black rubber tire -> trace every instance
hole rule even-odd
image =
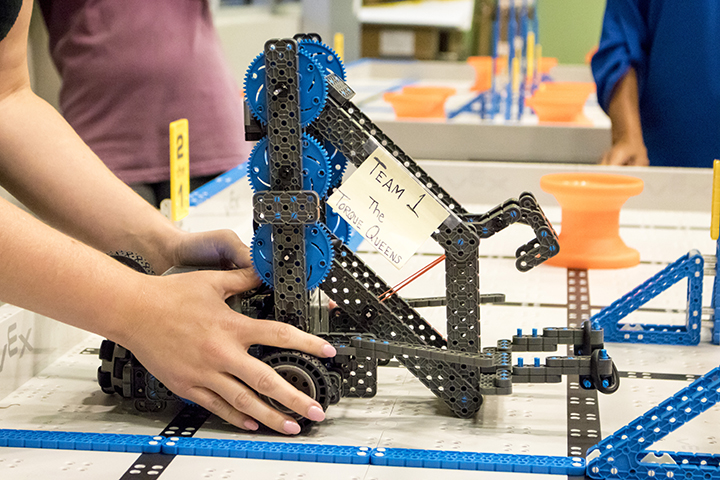
[[[315,400],[326,410],[329,405],[333,395],[331,394],[332,382],[329,373],[323,364],[316,358],[307,354],[291,350],[279,350],[260,359],[269,365],[295,387]],[[292,411],[270,398],[261,395],[262,400],[296,419],[302,430],[309,428],[314,422]]]
[[[111,394],[115,393],[112,383],[112,378],[109,372],[103,371],[102,367],[98,367],[97,374],[98,383],[100,386],[102,391],[107,394]]]
[[[103,340],[100,347],[99,355],[99,359],[111,362],[112,361],[115,345],[115,343],[109,340]]]

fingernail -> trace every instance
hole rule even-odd
[[[319,422],[325,420],[325,414],[321,407],[315,406],[311,406],[308,411],[306,418],[313,421]]]
[[[325,344],[322,348],[321,350],[322,354],[326,357],[334,357],[338,354],[336,350],[333,346],[329,344]]]
[[[259,426],[255,421],[248,419],[243,424],[246,429],[249,430],[253,431],[258,429],[260,427]]]
[[[283,431],[288,434],[294,435],[300,433],[301,429],[299,425],[293,421],[287,420],[283,423]]]

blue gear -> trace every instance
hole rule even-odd
[[[306,39],[299,42],[299,48],[320,64],[324,69],[324,75],[330,72],[334,73],[344,81],[346,80],[346,72],[342,61],[337,53],[331,48],[323,43],[316,41],[317,40]]]
[[[324,144],[325,148],[328,153],[330,166],[330,183],[329,181],[330,188],[335,188],[339,186],[348,163],[347,159],[341,151],[334,146],[329,141],[325,141]]]
[[[347,244],[352,236],[354,231],[350,224],[339,215],[328,205],[326,205],[326,225],[329,230],[333,234],[344,243]]]
[[[331,178],[328,154],[319,142],[304,132],[302,138],[302,157],[303,189],[316,191],[322,200],[328,190]],[[252,188],[255,193],[270,190],[270,171],[268,159],[268,138],[264,137],[254,147],[249,157],[248,176]]]
[[[320,285],[331,269],[334,252],[329,235],[325,227],[319,224],[305,225],[305,238],[306,278],[308,291]],[[251,252],[253,264],[263,282],[270,287],[274,285],[273,263],[272,224],[263,224],[255,232],[251,246]]]
[[[327,97],[327,84],[324,79],[323,68],[320,64],[305,53],[300,50],[299,55],[299,66],[298,70],[299,76],[300,106],[300,123],[303,128],[316,119],[324,108]],[[267,125],[267,109],[265,63],[265,53],[260,53],[251,63],[246,73],[244,81],[244,93],[246,101],[253,115],[263,124]]]

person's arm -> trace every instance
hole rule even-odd
[[[0,113],[0,139],[2,143],[0,181],[5,188],[37,215],[52,226],[104,252],[109,252],[121,249],[130,250],[144,256],[159,273],[173,265],[173,259],[166,258],[178,236],[178,231],[170,222],[162,220],[156,210],[115,177],[82,141],[57,111],[30,91],[25,56],[26,38],[20,29],[27,21],[29,1],[25,1],[18,21],[0,48],[0,99],[2,106]]]
[[[255,320],[231,311],[224,299],[257,285],[259,280],[249,266],[247,247],[230,231],[191,235],[180,231],[109,172],[55,110],[31,92],[26,57],[28,27],[32,2],[26,0],[14,28],[0,44],[0,182],[48,223],[50,227],[5,201],[0,199],[0,299],[104,336],[130,349],[153,374],[179,396],[194,401],[242,429],[258,428],[253,418],[280,432],[299,433],[298,423],[262,402],[251,389],[273,398],[302,416],[319,421],[325,417],[320,405],[291,386],[265,364],[250,356],[246,350],[255,343],[300,350],[322,358],[336,354],[331,344],[280,322]],[[160,272],[176,263],[232,263],[241,268],[229,271],[206,271],[158,277],[140,274],[101,253],[118,249],[131,250],[144,256]]]
[[[601,163],[616,165],[649,165],[647,152],[643,139],[639,107],[638,72],[642,72],[646,68],[647,54],[651,42],[646,17],[648,4],[643,0],[607,0],[599,46],[591,61],[592,72],[597,85],[598,102],[611,119],[612,147],[602,157]]]
[[[604,155],[601,161],[602,165],[628,165],[645,166],[649,165],[649,161],[646,147],[644,143],[639,109],[638,88],[636,73],[634,69],[630,68],[626,75],[618,82],[608,108],[608,114],[611,120],[612,146]]]

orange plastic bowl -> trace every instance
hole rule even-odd
[[[403,88],[403,92],[386,92],[383,97],[385,101],[391,103],[398,118],[445,118],[445,114],[444,105],[448,97],[452,95],[457,91],[453,88],[447,87],[435,87],[409,86]]]
[[[548,74],[554,67],[558,65],[558,59],[553,57],[543,57],[540,59],[539,70],[541,74]]]
[[[575,94],[582,97],[586,101],[588,96],[596,91],[596,85],[591,82],[542,82],[538,87],[537,91],[544,92],[564,94],[568,94],[572,95]]]
[[[456,93],[456,89],[451,87],[423,86],[410,85],[403,87],[402,92],[404,94],[431,95],[435,95],[442,96],[446,99]]]
[[[475,72],[475,83],[471,86],[471,90],[476,91],[485,91],[490,89],[492,84],[492,78],[493,58],[490,56],[472,56],[467,59],[468,64],[474,68]],[[502,74],[507,68],[508,61],[507,57],[498,57],[496,61],[496,74]]]
[[[562,173],[545,175],[541,178],[540,183],[542,189],[556,196],[561,206],[570,210],[579,210],[588,211],[602,209],[619,209],[629,197],[637,195],[643,191],[643,181],[635,177],[616,174],[594,173],[578,173]]]
[[[638,178],[622,175],[595,173],[576,173],[545,174],[540,181],[540,185],[543,190],[554,195],[562,209],[561,231],[558,238],[560,247],[559,254],[548,260],[545,264],[570,268],[624,268],[636,265],[641,261],[638,251],[627,246],[619,236],[619,219],[621,206],[632,196],[640,194],[643,189],[643,181]]]
[[[540,122],[574,122],[580,115],[586,102],[586,97],[575,95],[544,94],[540,92],[536,92],[532,97],[526,99],[526,105],[532,108]]]

